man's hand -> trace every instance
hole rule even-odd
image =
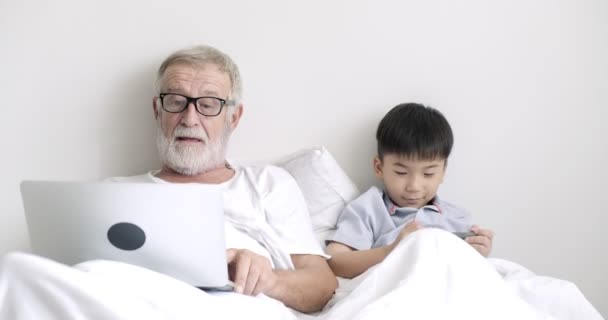
[[[477,235],[475,236],[466,237],[465,241],[468,243],[483,256],[487,258],[490,254],[492,249],[492,243],[494,235],[494,231],[487,229],[483,229],[476,225],[472,225],[471,231]]]
[[[255,296],[260,293],[264,293],[274,287],[277,281],[277,275],[274,273],[270,262],[267,258],[245,249],[227,249],[227,260],[230,279],[235,283],[235,292],[247,295]]]

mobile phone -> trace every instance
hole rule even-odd
[[[455,235],[460,238],[464,240],[466,238],[471,236],[475,236],[477,235],[472,232],[469,231],[465,232],[451,232]]]

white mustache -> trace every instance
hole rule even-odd
[[[176,139],[181,137],[194,138],[202,141],[206,143],[208,142],[208,137],[205,131],[201,129],[182,127],[178,127],[174,130],[173,134],[173,138]]]

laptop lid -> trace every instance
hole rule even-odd
[[[70,265],[89,260],[102,259],[121,261],[150,269],[173,277],[197,287],[224,290],[230,289],[226,260],[222,188],[216,185],[91,182],[42,181],[23,181],[20,187],[33,253]]]

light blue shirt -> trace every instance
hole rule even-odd
[[[374,186],[351,202],[344,208],[338,220],[336,233],[327,240],[339,242],[357,250],[365,250],[388,245],[394,241],[403,227],[414,220],[426,227],[434,227],[453,232],[465,232],[470,230],[472,224],[470,214],[463,209],[441,200],[436,196],[431,203],[419,209],[404,207],[397,207],[384,192]]]

